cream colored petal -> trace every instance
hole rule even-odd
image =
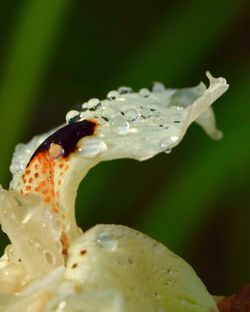
[[[80,306],[81,300],[88,295],[89,306],[85,306],[83,301],[84,311],[103,311],[96,308],[98,304],[95,299],[97,294],[105,294],[106,291],[111,289],[115,290],[107,304],[111,304],[120,293],[120,309],[111,311],[120,311],[135,312],[140,311],[149,312],[157,311],[194,312],[203,311],[211,312],[217,310],[214,300],[194,271],[184,260],[177,256],[164,246],[156,241],[141,233],[124,226],[114,225],[98,225],[88,231],[74,243],[70,249],[70,253],[66,268],[66,278],[75,282],[80,289],[79,294],[74,296],[74,301],[76,306]],[[68,309],[64,311],[78,311]]]
[[[63,179],[55,158],[48,172],[43,172],[43,183],[48,183],[49,187],[44,191],[50,191],[55,206],[46,202],[38,190],[38,195],[26,194],[35,184],[33,171],[28,187],[25,181],[24,171],[35,150],[57,129],[36,137],[27,144],[17,145],[10,169],[13,174],[10,191],[0,190],[0,222],[12,243],[0,260],[0,310],[17,311],[75,312],[83,310],[87,312],[111,311],[116,312],[134,312],[201,311],[208,312],[217,311],[215,302],[190,266],[162,245],[142,234],[126,227],[110,225],[95,227],[82,235],[76,224],[74,204],[78,185],[92,167],[102,161],[126,157],[141,160],[148,159],[161,152],[169,151],[181,141],[187,129],[192,122],[198,122],[211,137],[218,139],[221,135],[216,126],[211,104],[227,90],[228,84],[224,78],[214,78],[207,72],[210,84],[207,89],[202,83],[195,87],[182,89],[167,89],[160,83],[155,84],[152,90],[142,89],[138,93],[132,92],[127,88],[109,92],[107,99],[100,101],[94,98],[83,104],[82,111],[67,113],[67,122],[77,122],[86,119],[94,120],[98,125],[94,135],[87,136],[78,142],[77,149],[68,160]],[[65,272],[64,263],[69,242],[72,244]],[[62,254],[63,243],[65,248],[64,258]]]
[[[0,188],[0,222],[2,226],[2,230],[7,233],[12,243],[18,264],[18,259],[20,259],[25,270],[29,274],[33,276],[41,275],[50,271],[54,268],[65,263],[61,252],[60,235],[61,233],[56,215],[51,214],[49,208],[46,208],[40,198],[32,194],[29,194],[24,196],[15,192],[6,191]],[[11,262],[16,262],[12,260]]]
[[[208,88],[202,83],[195,87],[182,89],[166,89],[163,85],[156,84],[152,90],[142,89],[138,92],[123,93],[124,89],[117,91],[109,92],[107,99],[100,101],[92,99],[83,105],[81,112],[68,112],[66,120],[73,123],[85,119],[92,119],[98,124],[95,134],[83,138],[77,143],[78,150],[73,153],[67,163],[69,170],[64,174],[61,184],[57,183],[60,179],[60,172],[56,165],[53,173],[54,181],[54,194],[60,194],[53,204],[57,203],[62,216],[67,216],[61,222],[69,241],[73,240],[79,233],[75,220],[74,205],[79,184],[90,169],[98,163],[103,161],[121,158],[131,158],[139,160],[148,159],[163,151],[169,152],[172,148],[179,144],[191,123],[197,121],[207,132],[211,137],[218,138],[220,133],[216,128],[213,113],[210,107],[213,102],[227,90],[228,84],[224,78],[214,78],[207,72],[210,84]],[[13,174],[13,179],[11,183],[11,189],[19,192],[25,188],[22,178],[25,167],[36,149],[52,131],[36,138],[26,145],[19,145],[16,150],[11,167]],[[45,180],[50,181],[50,175]]]

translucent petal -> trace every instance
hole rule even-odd
[[[166,89],[162,86],[157,88],[153,87],[152,91],[144,88],[137,93],[129,91],[124,93],[122,88],[119,92],[115,91],[110,92],[108,98],[102,101],[97,100],[94,106],[88,102],[80,113],[83,119],[93,120],[97,125],[94,134],[83,137],[77,144],[77,149],[68,157],[66,166],[70,169],[62,173],[58,165],[61,160],[55,159],[53,165],[53,169],[49,170],[47,175],[40,173],[45,181],[50,181],[50,176],[54,179],[48,189],[53,188],[53,198],[51,202],[51,209],[59,212],[64,233],[69,241],[75,238],[79,233],[75,220],[74,205],[77,189],[80,182],[91,168],[101,161],[122,158],[131,158],[139,160],[148,159],[161,152],[167,152],[180,143],[190,124],[195,121],[212,137],[216,139],[222,135],[216,128],[214,116],[210,105],[227,90],[228,84],[224,78],[214,78],[207,72],[210,84],[208,88],[202,83],[195,87],[182,89]],[[29,144],[18,146],[14,155],[11,167],[13,174],[13,179],[11,183],[11,189],[25,193],[36,190],[36,180],[29,184],[27,192],[27,182],[24,183],[23,175],[26,167],[32,155],[41,143],[58,129],[54,129],[47,134],[34,138]],[[47,203],[48,197],[40,193]],[[29,168],[29,172],[34,173],[34,168]],[[71,123],[78,123],[79,119]]]
[[[221,138],[221,132],[217,130],[211,104],[228,89],[225,78],[214,78],[207,72],[210,84],[208,88],[202,83],[195,87],[182,89],[166,89],[161,83],[155,83],[151,91],[144,88],[136,93],[126,86],[108,93],[107,99],[102,101],[92,99],[82,105],[82,109],[76,116],[71,113],[66,118],[68,123],[34,138],[27,145],[19,144],[16,148],[10,168],[13,176],[9,192],[0,188],[0,221],[3,230],[9,236],[11,243],[0,260],[0,311],[45,311],[49,312],[106,311],[143,311],[147,312],[182,311],[217,311],[215,302],[193,270],[187,263],[160,244],[143,234],[122,226],[106,225],[97,226],[83,234],[77,226],[75,218],[75,199],[79,183],[92,167],[101,161],[127,157],[139,160],[144,160],[173,148],[181,141],[189,125],[195,121],[214,139]],[[79,136],[78,126],[96,125],[76,141],[66,158],[63,142],[67,137],[67,146],[71,146],[73,137],[63,130],[76,129],[74,135]],[[52,140],[56,134],[58,142]]]

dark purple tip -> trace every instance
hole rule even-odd
[[[93,135],[96,127],[96,123],[88,120],[84,120],[79,122],[67,124],[67,125],[59,129],[45,140],[37,149],[31,157],[30,161],[39,153],[47,151],[52,144],[58,144],[62,146],[65,153],[61,156],[65,158],[67,157],[76,150],[78,141],[86,136]]]

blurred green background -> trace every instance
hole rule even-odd
[[[40,0],[12,1],[2,0],[0,14],[0,34],[1,38],[0,57],[1,72],[0,81],[0,140],[1,144],[0,165],[0,181],[6,188],[10,179],[8,169],[14,147],[19,142],[26,142],[34,135],[45,131],[63,122],[66,113],[74,104],[85,101],[92,97],[104,98],[107,92],[122,85],[131,85],[134,89],[149,85],[154,80],[162,81],[167,87],[181,87],[194,85],[205,79],[205,72],[208,68],[214,75],[226,77],[230,84],[230,89],[214,106],[219,127],[224,131],[224,139],[219,142],[212,142],[198,126],[192,125],[183,141],[170,155],[163,154],[143,163],[130,160],[125,160],[103,163],[92,170],[80,187],[77,203],[78,223],[86,229],[97,223],[121,223],[143,231],[162,242],[187,260],[195,269],[213,294],[229,294],[235,292],[250,279],[250,233],[249,229],[250,211],[249,199],[250,113],[249,95],[250,91],[250,28],[249,1],[238,0],[206,1],[191,0],[119,1]],[[7,237],[1,236],[1,247],[5,245]]]

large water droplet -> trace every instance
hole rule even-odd
[[[30,241],[29,241],[34,247],[38,249],[42,247],[41,246],[40,243],[36,240],[30,239]]]
[[[55,257],[50,251],[46,250],[43,251],[43,252],[46,260],[48,264],[53,265],[55,264]]]
[[[102,247],[111,251],[115,251],[116,250],[118,245],[118,241],[111,235],[107,233],[103,232],[99,234],[97,238],[97,243]]]
[[[129,130],[129,124],[125,117],[121,116],[116,116],[110,120],[110,126],[113,132],[117,133],[118,134],[126,134]]]
[[[143,108],[141,112],[142,117],[146,119],[146,118],[150,118],[152,114],[152,111],[148,108]]]
[[[168,129],[170,125],[169,124],[166,120],[165,118],[159,118],[159,120],[157,121],[160,127],[164,129]]]
[[[109,100],[114,100],[118,98],[120,94],[119,93],[118,91],[113,90],[111,91],[107,94],[108,101]]]
[[[28,222],[32,216],[32,212],[30,211],[26,213],[22,219],[21,223],[24,224],[28,223]]]
[[[138,114],[136,110],[134,109],[128,109],[130,110],[126,110],[124,113],[124,117],[128,120],[126,121],[134,121],[138,118]]]
[[[57,159],[63,156],[64,154],[64,150],[62,146],[61,145],[52,143],[49,148],[48,152],[50,157],[53,159]]]
[[[119,94],[127,94],[132,92],[133,91],[131,87],[127,87],[123,86],[121,87],[119,87],[118,90]]]
[[[143,97],[148,97],[151,93],[147,88],[143,88],[139,91],[139,95]]]
[[[56,311],[54,312],[63,312],[64,308],[65,308],[67,303],[66,302],[64,299],[63,302],[62,300],[56,308]]]
[[[100,118],[103,114],[104,113],[104,109],[101,107],[100,107],[95,111],[94,115],[96,118]]]
[[[13,175],[14,174],[19,171],[21,170],[19,169],[21,169],[19,164],[17,163],[12,163],[10,166],[10,171]]]
[[[159,122],[159,121],[161,117],[161,116],[160,112],[156,111],[153,112],[151,117],[154,122]]]
[[[88,109],[91,110],[96,110],[97,108],[97,107],[101,105],[100,100],[96,98],[93,98],[89,100],[88,103]]]
[[[152,92],[157,92],[155,93],[160,92],[164,92],[166,90],[164,85],[162,83],[158,82],[155,82],[153,83]]]
[[[176,112],[172,114],[171,119],[174,123],[179,123],[183,121],[184,119],[184,115],[180,112]]]
[[[168,136],[164,138],[160,141],[160,146],[163,150],[165,149],[167,153],[167,150],[171,149],[171,148],[175,142],[176,142],[180,139],[179,138],[178,136]]]
[[[167,148],[164,152],[167,154],[169,154],[173,151],[172,150],[171,148]]]
[[[107,150],[107,146],[105,142],[103,140],[96,138],[91,138],[87,140],[83,140],[83,141],[78,150],[84,157],[93,157]]]
[[[154,295],[157,300],[158,298],[158,301],[161,297],[160,293],[158,292],[160,291],[155,291]]]
[[[116,117],[115,116],[115,112],[114,110],[110,108],[106,108],[103,113],[102,116],[103,117],[108,119]]]
[[[71,123],[76,122],[80,120],[80,112],[76,110],[73,110],[69,111],[66,115],[66,121],[67,123]]]

